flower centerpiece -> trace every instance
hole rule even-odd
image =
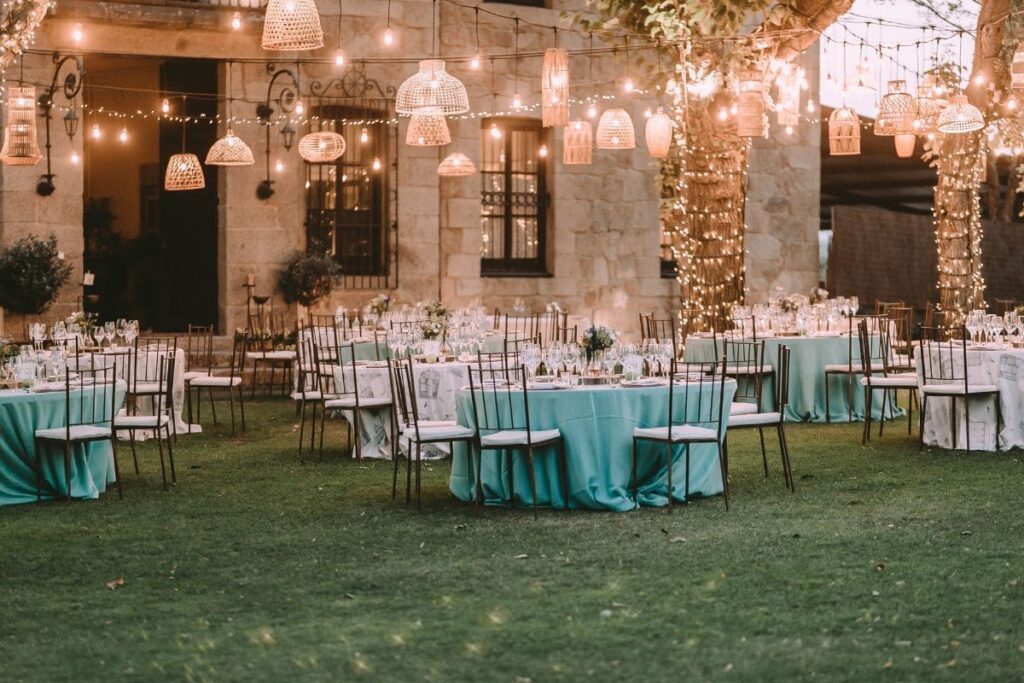
[[[811,302],[808,297],[800,294],[792,294],[779,300],[779,306],[783,312],[794,313]]]
[[[440,354],[443,337],[447,330],[451,313],[441,302],[435,301],[422,306],[422,310],[427,317],[420,322],[420,330],[423,337],[423,352],[429,362],[434,362]]]
[[[368,307],[373,313],[379,317],[382,316],[389,311],[391,300],[390,294],[380,293],[370,300]]]
[[[586,354],[588,360],[591,360],[596,353],[606,350],[612,347],[619,337],[619,333],[615,330],[607,326],[591,324],[584,333],[581,344]]]
[[[811,304],[825,303],[829,297],[829,291],[820,287],[813,287],[810,293],[809,300]]]

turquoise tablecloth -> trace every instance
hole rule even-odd
[[[627,511],[642,506],[667,506],[664,447],[641,443],[638,452],[638,479],[641,483],[635,501],[630,490],[632,434],[635,427],[665,426],[668,422],[668,387],[640,388],[579,387],[569,390],[530,391],[531,429],[539,430],[559,428],[564,438],[569,482],[570,507]],[[690,446],[690,496],[708,496],[720,494],[723,489],[716,448],[710,445]],[[535,450],[536,487],[539,505],[565,507],[557,453],[554,448]],[[497,451],[484,451],[481,471],[484,499],[487,504],[506,505],[508,471]],[[475,480],[467,446],[456,444],[449,487],[455,496],[466,502],[475,500]],[[525,452],[514,452],[513,469],[516,505],[532,505]],[[685,464],[682,447],[677,447],[673,468],[673,496],[676,501],[685,501]],[[458,418],[461,425],[474,426],[470,391],[462,390],[458,397]],[[729,406],[737,385],[731,380],[725,384],[725,406]],[[516,412],[522,412],[522,401],[512,400]],[[682,401],[678,401],[678,419],[689,417],[682,414]],[[677,385],[677,396],[686,389]],[[517,423],[521,424],[524,416],[516,415]]]
[[[847,364],[849,356],[849,339],[846,335],[839,337],[782,337],[765,339],[765,363],[777,371],[779,345],[790,347],[790,388],[786,419],[795,422],[826,422],[824,369],[827,364]],[[851,419],[846,376],[836,375],[829,378],[829,399],[832,422],[842,422]],[[719,340],[716,354],[714,339],[690,336],[685,342],[685,361],[703,362],[715,360],[721,351],[723,341]],[[859,376],[855,376],[853,382],[853,420],[864,420],[864,392],[859,383]],[[773,404],[774,388],[774,375],[763,386],[763,409],[768,409]],[[872,404],[872,417],[876,420],[881,418],[882,392],[876,392]],[[860,357],[858,342],[854,339],[853,352],[855,363]]]
[[[10,505],[37,501],[35,465],[37,461],[34,442],[34,430],[65,426],[65,395],[63,391],[36,393],[14,390],[1,390],[0,395],[0,505]],[[71,470],[71,496],[78,499],[94,499],[115,481],[112,449],[109,443],[99,442],[72,449]],[[44,499],[62,497],[67,489],[64,470],[62,449],[57,449],[42,458]],[[118,382],[116,406],[119,410],[124,400],[125,382]],[[87,400],[91,400],[92,390],[86,392]],[[78,408],[73,401],[73,411]]]

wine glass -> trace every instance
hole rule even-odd
[[[562,350],[560,342],[552,342],[545,351],[545,364],[548,374],[558,376],[562,360]]]
[[[577,344],[569,343],[562,348],[562,358],[566,365],[569,372],[571,373],[575,373],[577,369],[577,365],[580,355],[580,350]]]
[[[540,362],[540,350],[537,344],[531,343],[523,345],[522,354],[522,361],[527,370],[528,378],[533,377]]]
[[[620,357],[619,350],[616,345],[613,345],[605,350],[604,359],[604,368],[608,375],[614,375],[615,368]]]
[[[982,322],[980,316],[980,311],[972,310],[966,317],[964,325],[970,336],[972,342],[977,340],[977,335],[982,326]]]

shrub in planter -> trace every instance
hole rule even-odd
[[[296,250],[287,260],[278,278],[278,288],[287,303],[297,303],[309,307],[329,295],[332,291],[334,282],[341,274],[340,266],[328,255],[311,255]]]
[[[72,271],[71,265],[60,259],[56,237],[51,235],[46,241],[33,236],[21,239],[0,251],[0,307],[11,313],[26,315],[36,315],[44,313],[52,304],[60,290],[69,281]]]

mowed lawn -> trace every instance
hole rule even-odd
[[[638,681],[769,680],[1021,680],[1024,667],[1024,475],[1020,454],[921,452],[900,421],[867,448],[860,446],[860,425],[791,426],[789,433],[797,484],[797,495],[786,493],[774,448],[772,479],[764,480],[754,432],[738,432],[730,441],[733,505],[727,514],[719,497],[675,509],[625,513],[579,512],[488,509],[480,516],[447,493],[448,462],[434,463],[426,473],[423,511],[390,502],[390,463],[348,459],[342,422],[333,422],[323,463],[298,463],[294,409],[282,400],[247,405],[249,431],[236,440],[222,427],[178,440],[178,487],[162,491],[155,445],[142,447],[142,477],[135,476],[124,448],[125,500],[110,492],[98,501],[0,507],[0,681],[108,680]]]

